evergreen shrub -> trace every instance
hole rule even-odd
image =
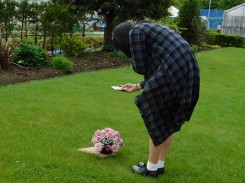
[[[68,56],[72,56],[79,57],[83,54],[83,52],[87,47],[88,49],[88,45],[78,37],[74,36],[70,36],[72,37],[66,37],[62,39],[61,48]]]
[[[61,55],[59,56],[54,57],[51,63],[51,66],[56,69],[60,69],[66,72],[70,73],[74,67],[74,63],[72,62],[64,56]]]
[[[243,37],[238,35],[230,35],[222,34],[211,32],[209,32],[207,38],[206,42],[208,43],[206,44],[215,45],[219,45],[223,47],[243,47]]]

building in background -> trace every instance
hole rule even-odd
[[[245,3],[239,5],[225,11],[224,13],[222,25],[221,29],[221,33],[226,34],[233,34],[240,35],[245,37]]]

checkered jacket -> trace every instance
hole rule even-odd
[[[150,136],[156,146],[162,143],[173,133],[180,130],[181,126],[185,121],[189,121],[199,97],[199,86],[200,80],[198,63],[188,43],[178,34],[174,31],[164,26],[151,23],[142,23],[137,25],[130,31],[129,35],[130,49],[132,56],[133,67],[136,73],[144,75],[144,80],[141,84],[144,89],[135,99],[135,102],[138,107]]]

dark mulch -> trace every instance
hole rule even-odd
[[[16,65],[10,64],[10,68],[6,71],[0,71],[0,85],[4,85],[13,84],[31,81],[34,80],[39,80],[51,78],[60,76],[64,76],[80,72],[84,72],[98,70],[102,69],[109,68],[119,67],[131,64],[131,61],[127,58],[121,58],[109,56],[107,53],[103,52],[95,52],[91,53],[88,53],[81,58],[70,57],[69,59],[75,63],[75,67],[72,72],[73,73],[65,73],[64,71],[51,68],[50,66],[34,67],[20,67]]]

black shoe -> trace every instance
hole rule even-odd
[[[140,162],[138,164],[139,167],[146,167],[148,165],[146,163]]]
[[[154,171],[150,171],[146,169],[148,168],[146,166],[142,167],[141,167],[134,165],[133,165],[131,169],[131,172],[135,173],[134,172],[144,176],[151,177],[153,178],[158,177],[158,170]]]
[[[162,168],[158,168],[158,173],[159,175],[163,175],[165,171],[164,167]]]
[[[159,175],[163,175],[165,170],[164,167],[162,168],[158,168],[158,173]],[[142,162],[140,162],[139,161],[138,166],[142,168],[147,166],[147,164]]]

